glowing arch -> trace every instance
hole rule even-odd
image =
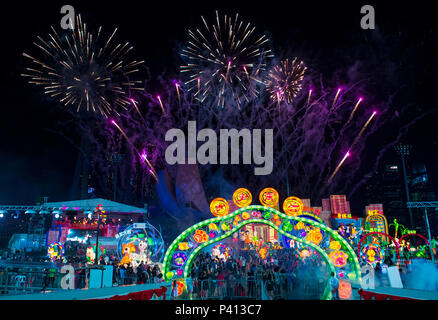
[[[186,230],[177,237],[169,247],[165,255],[163,263],[163,269],[166,280],[179,279],[188,277],[194,259],[203,248],[229,237],[247,224],[258,223],[269,225],[280,233],[294,240],[310,247],[319,253],[326,263],[328,268],[333,272],[344,271],[348,275],[348,279],[355,283],[360,284],[361,274],[358,258],[349,243],[341,236],[326,225],[316,221],[297,216],[288,216],[271,207],[259,205],[251,205],[237,210],[227,215],[206,220],[196,224]],[[305,228],[316,228],[323,231],[323,237],[318,244],[306,239]],[[341,266],[330,259],[329,254],[335,251],[340,251],[346,254],[347,258]],[[327,286],[322,298],[330,298],[330,290]],[[336,242],[337,246],[333,249],[332,242]]]

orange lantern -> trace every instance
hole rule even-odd
[[[211,202],[210,207],[210,209],[213,215],[217,217],[219,217],[227,215],[229,212],[229,205],[226,199],[222,198],[216,198]]]
[[[252,201],[252,196],[249,190],[244,188],[240,188],[236,190],[233,195],[233,202],[239,207],[245,207],[250,205]]]
[[[268,207],[275,207],[278,203],[279,199],[279,195],[277,191],[275,189],[271,188],[265,188],[260,192],[259,199],[261,204]]]
[[[287,215],[292,216],[296,216],[301,214],[303,209],[303,203],[301,199],[297,197],[287,197],[283,203],[283,210]]]

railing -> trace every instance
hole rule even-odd
[[[58,272],[30,271],[6,271],[8,270],[0,272],[0,294],[11,294],[34,293],[36,292],[53,290],[61,288],[61,280],[64,275]],[[88,282],[85,275],[75,275],[75,288],[81,289],[86,287]]]
[[[324,280],[320,281],[318,279],[298,280],[294,274],[280,274],[276,279],[272,280],[261,279],[256,277],[240,277],[233,280],[216,280],[212,279],[206,280],[192,280],[193,288],[193,292],[191,296],[187,296],[188,299],[201,300],[224,299],[228,300],[237,299],[272,300],[280,299],[299,300],[316,300],[321,299],[328,282]]]
[[[13,294],[34,293],[42,291],[49,291],[61,289],[61,280],[67,274],[59,272],[59,267],[50,267],[50,264],[34,264],[30,266],[26,266],[18,263],[14,265],[4,266],[0,266],[0,295],[9,294]],[[143,276],[135,273],[124,273],[114,272],[112,282],[113,286],[118,286],[140,284],[152,284],[157,281],[152,277],[147,277],[145,272]],[[79,267],[75,265],[74,272],[74,289],[87,289],[89,280],[89,269],[96,268],[93,266]]]

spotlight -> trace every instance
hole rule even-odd
[[[60,215],[62,212],[58,210],[56,210],[51,213],[54,214],[54,215],[57,220],[60,216]]]

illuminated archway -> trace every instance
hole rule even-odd
[[[358,258],[348,242],[336,232],[324,224],[316,221],[297,216],[286,215],[271,207],[259,205],[250,205],[239,209],[229,214],[223,215],[197,223],[180,234],[169,247],[165,255],[163,263],[163,269],[166,280],[179,279],[188,277],[194,259],[203,248],[229,237],[245,225],[253,223],[265,224],[275,229],[280,233],[317,251],[325,261],[328,268],[337,274],[342,273],[345,278],[359,285],[361,276]],[[327,286],[322,298],[326,299],[330,297],[330,290]],[[315,233],[319,231],[320,236],[315,238]],[[311,230],[316,231],[311,234]]]

